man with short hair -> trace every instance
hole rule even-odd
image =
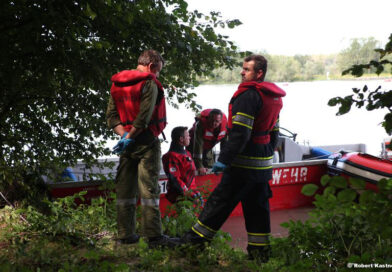
[[[212,150],[215,145],[220,142],[221,143],[220,148],[222,149],[226,141],[227,127],[227,116],[218,109],[204,109],[195,119],[196,121],[190,130],[191,143],[187,148],[191,153],[197,169],[200,175],[205,175],[207,171],[206,168],[211,168],[215,161]]]
[[[163,168],[168,179],[166,198],[172,203],[174,203],[181,199],[188,196],[192,198],[197,199],[203,204],[203,200],[200,194],[196,189],[195,180],[195,176],[196,168],[190,153],[185,148],[189,145],[190,141],[189,133],[186,127],[179,126],[173,129],[171,135],[172,140],[169,151],[162,157]]]
[[[140,55],[136,70],[124,70],[112,76],[111,94],[106,114],[108,126],[114,130],[121,138],[113,150],[121,156],[116,177],[116,187],[117,199],[116,203],[117,213],[118,244],[130,244],[135,243],[140,239],[136,232],[136,206],[139,195],[142,209],[141,222],[141,232],[148,240],[149,246],[172,246],[176,245],[176,240],[162,234],[161,216],[159,208],[160,188],[158,183],[160,168],[161,147],[158,137],[166,126],[166,114],[164,92],[162,85],[157,78],[164,64],[164,60],[156,50],[146,50]]]
[[[228,141],[219,156],[218,160],[214,165],[212,171],[217,172],[223,171],[222,179],[210,196],[196,223],[189,232],[184,235],[183,241],[189,243],[202,243],[211,240],[229,216],[234,208],[241,202],[248,236],[248,249],[249,258],[264,262],[268,261],[270,250],[269,244],[270,226],[270,220],[269,199],[272,195],[269,184],[272,177],[272,160],[279,133],[278,116],[283,105],[282,98],[286,93],[273,83],[264,82],[264,78],[267,71],[267,60],[261,55],[252,55],[244,59],[242,73],[242,82],[233,96],[229,104],[228,129],[229,127]]]

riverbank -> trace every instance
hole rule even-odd
[[[339,75],[328,75],[330,76],[322,75],[316,75],[313,80],[309,80],[299,79],[290,81],[286,81],[274,82],[277,83],[284,83],[288,82],[292,83],[301,82],[306,82],[329,81],[366,81],[381,80],[385,80],[388,82],[392,81],[392,75],[389,73],[382,73],[381,75],[373,74],[365,74],[361,77],[356,77],[348,75],[343,76]],[[235,84],[239,84],[241,79],[238,72],[238,79],[236,78],[232,80],[215,80],[217,79],[205,80],[200,79],[200,86],[207,85],[214,85]],[[268,81],[268,78],[265,80]]]

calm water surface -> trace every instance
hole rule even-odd
[[[387,136],[380,124],[387,110],[378,110],[371,112],[361,109],[354,108],[347,114],[336,117],[337,107],[331,107],[326,104],[331,97],[351,95],[353,87],[362,88],[365,84],[372,90],[381,85],[383,89],[392,89],[392,82],[385,80],[377,80],[365,81],[360,80],[356,81],[324,81],[310,82],[276,83],[288,93],[283,101],[284,105],[280,118],[280,126],[298,134],[297,139],[298,143],[305,143],[312,146],[323,145],[362,143],[366,144],[368,153],[375,155],[380,155],[382,139]],[[227,114],[228,104],[231,97],[238,85],[202,85],[193,90],[197,95],[196,101],[204,108],[219,108]],[[190,110],[182,106],[178,109],[168,105],[168,125],[165,131],[166,136],[170,141],[170,131],[176,126],[192,126],[195,114]],[[169,149],[169,143],[164,143],[161,148],[163,153]]]

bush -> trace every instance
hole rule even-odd
[[[311,218],[307,222],[293,221],[287,222],[281,225],[289,229],[289,237],[280,239],[274,239],[274,257],[283,259],[285,265],[303,271],[337,271],[346,268],[348,263],[361,263],[365,264],[374,263],[392,263],[392,210],[392,180],[381,180],[378,184],[378,193],[365,189],[365,181],[352,178],[348,182],[341,177],[334,177],[324,176],[321,183],[325,186],[323,193],[315,196],[315,208],[310,214]],[[318,188],[311,185],[303,187],[303,191],[308,195],[313,195]]]

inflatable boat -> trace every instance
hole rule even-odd
[[[390,160],[377,157],[365,153],[357,152],[350,152],[340,151],[342,152],[335,153],[329,156],[328,161],[328,173],[332,175],[340,175],[346,177],[352,177],[361,178],[367,181],[366,188],[374,190],[377,190],[376,186],[379,180],[384,179],[388,179],[392,178],[392,161]]]

